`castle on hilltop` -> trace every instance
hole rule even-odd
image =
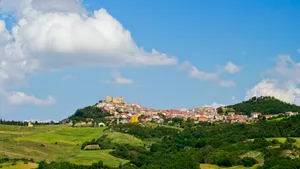
[[[119,97],[106,96],[105,102],[106,101],[108,103],[120,104],[124,104],[125,103],[124,98],[123,96]]]

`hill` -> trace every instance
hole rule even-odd
[[[60,125],[44,125],[31,127],[21,126],[16,126],[0,125],[0,168],[19,168],[30,166],[35,166],[34,163],[28,163],[26,166],[22,161],[18,161],[15,166],[9,162],[1,163],[1,158],[6,157],[10,159],[33,159],[35,163],[43,160],[47,160],[47,162],[54,161],[67,161],[79,165],[90,165],[99,161],[101,161],[106,165],[113,167],[118,167],[121,163],[125,164],[129,161],[127,160],[115,157],[110,154],[112,150],[84,151],[81,150],[81,144],[86,141],[96,138],[101,137],[105,128],[82,127],[71,127]],[[126,140],[128,139],[141,141],[128,134],[118,133],[115,132],[110,135],[122,135],[124,142],[130,142]]]
[[[254,97],[246,101],[236,104],[228,106],[226,106],[227,111],[233,111],[239,114],[249,114],[252,112],[260,112],[263,114],[275,114],[284,113],[289,111],[296,112],[300,112],[300,107],[294,104],[290,104],[282,101],[273,97],[267,96],[263,96],[265,97]],[[220,108],[218,110],[220,113]]]
[[[104,117],[110,116],[110,114],[104,110],[100,108],[93,106],[88,106],[77,110],[76,111],[73,115],[62,121],[84,121],[84,120],[89,118],[94,120],[97,121],[103,121]]]

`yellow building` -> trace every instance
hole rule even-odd
[[[33,124],[30,122],[28,122],[28,127],[33,127]]]
[[[139,122],[138,117],[139,116],[132,116],[131,119],[131,123],[135,123]]]

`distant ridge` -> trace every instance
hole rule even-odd
[[[275,114],[284,113],[289,111],[296,112],[300,112],[300,107],[294,104],[290,104],[280,100],[274,97],[268,96],[263,96],[259,97],[254,97],[246,101],[232,105],[226,106],[221,110],[223,108],[218,108],[218,112],[222,111],[226,113],[226,112],[233,111],[237,113],[238,114],[249,114],[252,112],[260,112],[263,114]]]

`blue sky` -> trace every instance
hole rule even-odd
[[[8,1],[0,3],[1,11],[15,14],[13,20],[27,19],[27,25],[19,27],[18,35],[2,43],[1,50],[19,38],[26,49],[25,53],[28,61],[37,61],[40,65],[20,73],[25,77],[4,78],[0,79],[0,88],[3,94],[1,99],[0,118],[22,120],[34,119],[39,120],[59,120],[72,114],[76,109],[93,104],[107,95],[118,96],[124,96],[126,101],[132,102],[136,100],[143,106],[159,109],[178,108],[191,108],[214,104],[232,104],[253,96],[264,95],[271,95],[291,103],[299,104],[299,91],[298,86],[300,79],[293,75],[300,73],[299,63],[300,33],[300,2],[284,0],[272,1],[247,0],[243,1],[234,0],[230,1],[212,0],[202,1],[162,1],[156,0],[150,1],[84,0],[82,4],[72,6],[66,2],[55,1],[46,9],[38,5],[34,10],[41,13],[38,15],[21,13],[33,4],[26,4],[21,7]],[[169,59],[165,59],[165,65],[152,65],[150,59],[146,63],[124,64],[117,57],[124,52],[127,41],[115,35],[109,42],[120,43],[122,47],[115,46],[114,51],[119,50],[117,54],[112,54],[108,46],[104,45],[106,53],[97,53],[93,56],[88,50],[93,44],[93,40],[84,40],[88,35],[80,37],[82,41],[91,43],[84,43],[81,52],[65,52],[71,42],[62,43],[63,49],[52,45],[41,39],[44,34],[35,33],[37,26],[51,24],[49,20],[43,20],[43,16],[62,12],[59,18],[71,13],[81,16],[86,14],[92,18],[93,12],[105,8],[106,12],[100,14],[114,17],[122,25],[124,30],[128,30],[132,39],[137,47],[143,47],[148,55],[153,49],[166,54],[168,58],[174,57],[178,60],[174,63]],[[107,66],[102,59],[107,55],[111,56],[121,65]],[[8,32],[17,25],[11,19],[3,16]],[[15,69],[3,69],[5,73],[13,77]],[[194,67],[199,72],[194,76],[190,74]],[[0,57],[0,60],[10,63],[8,57]],[[235,67],[231,69],[224,67],[231,62]],[[100,27],[110,27],[104,22],[98,23]],[[222,81],[231,81],[230,85],[221,85]],[[91,57],[96,57],[92,62],[86,63]],[[45,46],[36,47],[45,42]],[[62,6],[57,10],[57,3]],[[24,94],[15,96],[16,92]],[[73,25],[74,31],[78,25]],[[84,29],[78,26],[78,31]],[[64,34],[57,35],[64,38]],[[140,55],[140,51],[133,51]],[[71,36],[79,36],[78,33]]]

